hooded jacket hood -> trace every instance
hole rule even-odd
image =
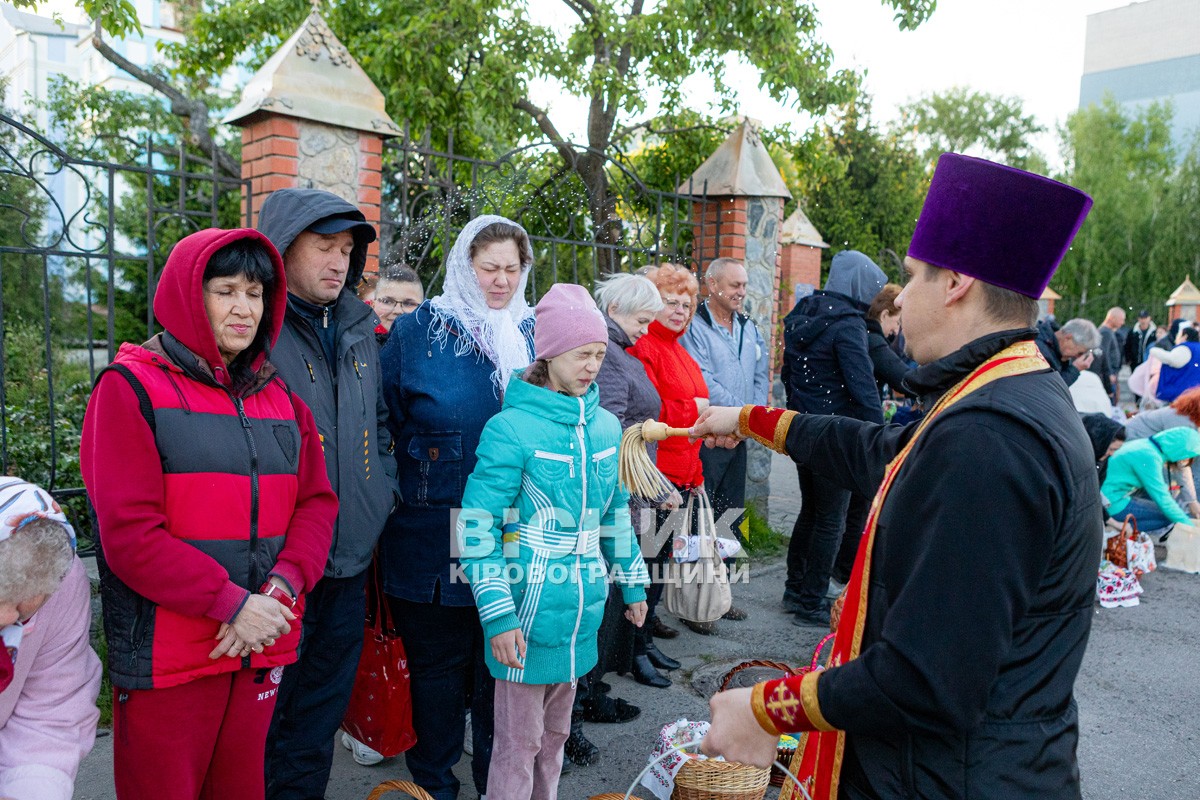
[[[867,310],[875,297],[887,282],[886,274],[867,256],[856,250],[845,250],[833,255],[829,276],[824,287],[824,291],[843,295],[862,307],[863,311]]]
[[[331,192],[315,189],[281,189],[270,194],[260,210],[257,226],[259,231],[269,238],[282,256],[297,236],[319,220],[329,217],[340,217],[366,223],[366,218],[357,207]],[[369,243],[374,240],[355,235],[344,291],[351,291],[361,280],[364,271]]]
[[[1178,427],[1169,429],[1153,435],[1149,439],[1162,453],[1167,462],[1176,462],[1200,456],[1200,433],[1193,429],[1185,427]]]
[[[265,298],[264,307],[270,309],[269,345],[273,348],[279,337],[286,311],[286,281],[282,259],[268,237],[255,229],[225,229],[211,228],[189,235],[177,243],[169,255],[158,282],[153,305],[156,318],[166,331],[193,354],[207,363],[217,381],[227,386],[232,382],[215,340],[205,306],[203,291],[204,284],[203,275],[209,261],[216,251],[237,241],[250,240],[261,242],[270,257],[275,272],[275,282],[270,297]],[[251,371],[259,372],[268,353],[261,345],[262,340],[257,337],[251,347],[260,349],[250,363]]]
[[[1095,459],[1098,463],[1105,454],[1118,433],[1122,434],[1121,438],[1124,439],[1124,426],[1103,414],[1094,413],[1081,415],[1082,422],[1091,442]]]
[[[573,396],[557,392],[547,387],[536,386],[525,381],[523,377],[525,367],[513,372],[504,396],[503,408],[520,408],[547,421],[573,426],[586,424],[591,421],[599,407],[599,388],[594,380],[582,396]]]

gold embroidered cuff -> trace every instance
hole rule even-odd
[[[749,428],[750,415],[754,407],[751,403],[743,406],[739,415],[738,428],[739,435],[743,438],[757,438]]]
[[[766,711],[764,699],[765,683],[760,682],[752,688],[751,701],[751,708],[760,726],[767,732],[775,736],[779,736],[781,732],[775,725]]]
[[[764,406],[745,405],[739,415],[739,432],[742,437],[749,437],[769,448],[786,455],[786,440],[790,425],[797,412]]]
[[[817,683],[823,671],[814,671],[805,674],[800,683],[800,694],[803,711],[814,728],[819,731],[832,731],[836,730],[823,716],[820,709],[817,694]]]

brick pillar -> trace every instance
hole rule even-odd
[[[249,201],[251,210],[250,225],[257,226],[259,210],[269,194],[280,189],[297,187],[299,156],[299,131],[298,120],[271,114],[263,114],[255,121],[242,128],[242,178],[250,180],[249,198],[243,196],[242,210],[244,215]]]
[[[381,218],[382,153],[383,137],[379,135],[261,111],[251,122],[243,127],[242,176],[251,181],[252,223],[256,225],[259,210],[269,194],[282,188],[315,188],[329,191],[356,205],[377,229]],[[369,247],[365,273],[374,275],[378,270],[379,244],[377,240]]]
[[[816,289],[820,287],[821,248],[795,242],[782,244],[780,248],[780,268],[776,281],[775,339],[773,352],[772,369],[773,376],[778,374],[782,361],[783,352],[782,321],[795,305],[795,287],[799,285],[808,285]]]

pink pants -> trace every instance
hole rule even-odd
[[[116,795],[121,800],[260,800],[264,797],[264,764],[265,742],[283,668],[243,670],[202,678],[181,685],[162,689],[114,691],[114,764]]]
[[[488,800],[556,800],[565,743],[569,735],[575,687],[569,683],[530,685],[497,680],[495,686],[495,735],[489,771]]]

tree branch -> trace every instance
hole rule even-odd
[[[101,56],[117,67],[171,100],[171,112],[185,120],[192,144],[204,151],[221,171],[234,178],[241,178],[241,163],[214,141],[208,128],[209,113],[207,105],[201,101],[189,98],[160,76],[131,62],[116,51],[104,41],[100,21],[96,21],[92,44]]]
[[[727,126],[716,124],[701,124],[672,128],[653,128],[654,119],[650,119],[616,130],[611,138],[615,141],[623,139],[639,129],[643,128],[651,135],[669,135],[701,130],[715,130],[727,134],[731,129]]]
[[[513,103],[514,107],[527,113],[532,117],[539,128],[550,140],[554,145],[566,163],[574,170],[576,161],[575,152],[557,129],[544,110],[533,104],[527,97],[521,97]]]
[[[596,7],[588,0],[563,0],[564,4],[571,8],[582,21],[589,22],[596,13]]]
[[[632,41],[627,37],[618,57],[617,69],[619,74],[623,77],[626,75],[630,65],[632,50]],[[629,14],[627,20],[639,16],[643,13],[644,0],[635,0]]]

